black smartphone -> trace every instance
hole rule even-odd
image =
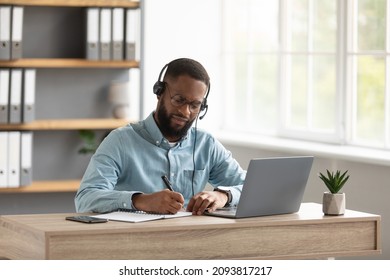
[[[64,218],[67,220],[79,222],[86,223],[104,223],[109,221],[106,219],[99,218],[88,216],[72,216]]]

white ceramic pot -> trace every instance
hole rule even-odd
[[[345,204],[346,206],[345,197],[345,193],[339,193],[333,194],[329,192],[325,192],[323,195],[323,213],[326,215],[343,215],[345,212]]]

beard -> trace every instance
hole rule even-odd
[[[195,119],[188,121],[184,126],[180,128],[174,127],[171,123],[172,114],[168,114],[167,110],[164,104],[165,103],[161,103],[159,110],[155,113],[157,113],[158,124],[159,128],[163,135],[167,138],[171,138],[179,140],[180,139],[186,135],[189,129],[192,125]],[[175,114],[179,116],[181,115]]]

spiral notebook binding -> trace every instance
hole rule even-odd
[[[169,214],[164,214],[156,212],[148,212],[140,210],[129,209],[121,208],[120,208],[116,211],[121,212],[125,212],[138,214],[149,215],[171,215]]]

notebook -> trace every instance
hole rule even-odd
[[[102,214],[91,216],[94,217],[99,218],[116,221],[131,222],[133,223],[164,219],[178,218],[181,217],[191,216],[193,214],[190,212],[180,211],[175,214],[162,214],[150,213],[142,211],[138,211],[125,209],[116,210],[118,211]]]
[[[291,213],[298,211],[302,201],[304,192],[310,172],[313,160],[313,156],[302,156],[300,157],[285,157],[273,158],[253,159],[250,161],[239,202],[236,207],[218,209],[213,212],[205,212],[205,214],[215,216],[231,218],[240,218]]]

